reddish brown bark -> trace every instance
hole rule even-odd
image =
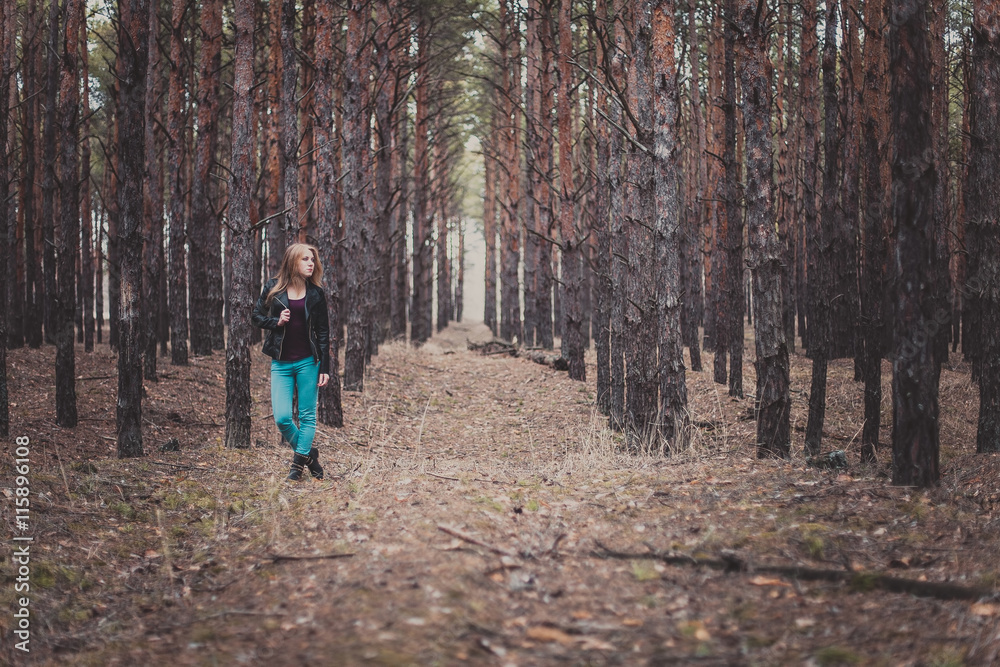
[[[184,84],[182,67],[184,36],[184,14],[187,3],[183,0],[173,0],[171,15],[170,65],[167,107],[167,130],[169,138],[168,163],[172,166],[169,170],[169,266],[168,277],[169,287],[171,363],[175,365],[186,365],[188,361],[188,326],[186,253],[185,249],[186,235],[183,170],[186,160],[184,136]]]
[[[159,32],[158,0],[150,0],[149,32],[150,36],[150,50],[146,78],[144,145],[145,149],[147,176],[145,186],[144,209],[146,242],[144,247],[143,304],[145,318],[143,374],[146,380],[157,381],[157,362],[158,318],[160,301],[161,263],[164,218],[163,171],[158,148],[157,131],[161,116],[161,78],[159,74],[161,60],[156,38]]]

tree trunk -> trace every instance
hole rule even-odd
[[[933,198],[938,176],[933,156],[931,67],[927,29],[926,7],[912,0],[890,0],[889,51],[891,130],[894,141],[892,168],[892,212],[896,286],[893,331],[893,484],[924,487],[935,484],[939,478],[939,430],[938,385],[940,369],[933,348],[935,293],[932,274],[926,270],[936,262],[934,235]]]
[[[345,232],[345,253],[349,259],[347,295],[347,335],[344,372],[344,389],[352,391],[363,390],[366,347],[366,330],[371,318],[370,287],[373,275],[372,264],[376,259],[374,255],[374,214],[370,189],[369,155],[371,139],[369,95],[369,80],[372,58],[369,37],[369,21],[366,17],[366,4],[360,0],[352,0],[347,12],[346,48],[343,69],[344,118],[343,131],[343,152],[344,176],[343,180]]]
[[[862,381],[864,377],[864,353],[862,329],[860,325],[859,261],[858,242],[860,231],[860,182],[859,153],[860,149],[859,120],[862,76],[858,27],[859,21],[858,0],[844,0],[841,13],[843,17],[842,64],[840,70],[843,128],[841,149],[843,174],[841,186],[841,205],[843,216],[841,238],[847,247],[841,251],[846,257],[845,275],[840,275],[838,284],[848,302],[849,314],[847,318],[849,326],[840,332],[844,337],[842,350],[846,353],[848,343],[854,358],[854,381]]]
[[[61,222],[58,243],[58,284],[57,307],[53,314],[53,332],[56,343],[56,422],[61,426],[74,429],[78,420],[75,384],[75,341],[74,320],[76,301],[76,265],[79,248],[79,157],[77,151],[79,140],[79,79],[78,62],[80,25],[83,20],[83,0],[67,0],[65,7],[67,17],[61,60],[62,66],[58,114],[59,131],[62,139],[59,169]]]
[[[518,268],[520,251],[519,242],[521,228],[520,211],[520,68],[515,64],[519,61],[520,53],[517,11],[510,0],[499,0],[499,18],[501,33],[500,57],[502,94],[500,100],[503,113],[500,130],[502,139],[499,146],[503,168],[501,177],[500,242],[500,338],[509,341],[522,341],[523,335],[521,324]]]
[[[280,121],[281,164],[282,186],[284,195],[281,222],[285,247],[299,241],[298,198],[298,147],[299,135],[297,122],[296,91],[297,72],[296,49],[294,36],[295,30],[296,0],[281,0],[280,27],[281,74]]]
[[[725,50],[724,41],[716,38],[709,43],[709,86],[708,113],[711,136],[710,151],[713,157],[710,174],[708,231],[706,238],[710,261],[707,276],[707,311],[705,319],[705,346],[713,351],[713,381],[719,384],[727,384],[727,335],[729,331],[727,313],[729,302],[728,258],[725,251],[725,246],[728,239],[728,210],[725,205],[727,197],[724,154],[726,143],[726,132],[724,104]],[[725,33],[722,4],[717,4],[713,9],[713,34],[718,35]]]
[[[540,55],[538,79],[538,131],[540,139],[537,145],[536,167],[540,172],[535,192],[538,204],[537,217],[537,231],[548,239],[554,239],[556,222],[553,209],[554,131],[552,120],[553,99],[552,72],[554,58],[552,9],[555,3],[548,0],[541,2],[538,32]],[[554,349],[553,294],[554,279],[552,258],[553,244],[547,240],[538,244],[535,260],[536,264],[535,291],[536,345],[548,350]]]
[[[484,321],[494,336],[498,334],[497,324],[496,279],[497,264],[496,258],[497,220],[496,212],[497,198],[496,190],[497,182],[497,166],[495,140],[497,133],[491,128],[490,137],[484,144],[484,221],[485,253],[485,296]],[[497,124],[495,107],[492,113],[491,125],[494,129]]]
[[[254,53],[254,0],[234,0],[235,46],[232,131],[233,136],[229,188],[229,217],[232,281],[229,298],[230,316],[226,358],[226,421],[225,444],[227,448],[248,448],[251,443],[251,402],[250,313],[253,303],[253,232],[251,228],[251,187],[255,177],[253,155],[254,143],[252,96]]]
[[[627,263],[628,237],[626,233],[625,202],[623,171],[624,139],[621,132],[613,131],[610,140],[609,188],[611,195],[611,205],[610,218],[612,301],[610,317],[610,426],[616,430],[625,430],[625,352],[626,344],[625,331],[628,267]],[[622,28],[617,28],[615,36],[615,43],[611,61],[611,80],[622,81],[624,77]],[[621,104],[617,99],[610,103],[608,113],[611,123],[621,125],[624,114]]]
[[[417,64],[415,90],[414,186],[413,237],[413,294],[411,318],[411,340],[414,345],[419,345],[430,339],[432,324],[431,271],[433,262],[431,240],[429,193],[430,185],[428,151],[430,110],[429,105],[430,68],[427,60],[430,55],[430,30],[427,17],[421,16],[418,21],[417,36]]]
[[[884,0],[867,0],[865,7],[864,78],[863,104],[861,114],[861,155],[864,207],[863,253],[861,290],[865,357],[863,371],[865,387],[861,458],[865,462],[874,462],[879,444],[881,409],[881,363],[887,348],[887,317],[890,311],[886,307],[888,247],[889,224],[887,199],[889,179],[888,162],[885,158],[888,138],[887,54],[882,27],[886,24]]]
[[[0,231],[4,240],[8,236],[7,229],[14,226],[16,222],[9,196],[12,166],[8,152],[8,136],[9,126],[7,122],[11,98],[10,80],[13,72],[12,49],[16,19],[15,6],[11,3],[1,3],[0,8],[0,120],[0,184]],[[5,306],[4,312],[0,314],[0,437],[8,438],[9,434],[9,401],[7,371],[7,335],[10,312]],[[0,247],[0,278],[4,283],[0,288],[0,297],[6,302],[9,275],[7,270],[13,246],[4,242]]]
[[[559,27],[559,86],[557,114],[558,118],[560,194],[560,230],[563,288],[563,303],[562,356],[568,361],[570,379],[585,381],[586,375],[582,335],[583,317],[581,298],[582,282],[581,252],[585,236],[576,229],[574,223],[574,208],[575,190],[572,160],[573,139],[571,118],[572,100],[572,65],[570,61],[573,56],[571,24],[571,0],[561,0],[558,23]]]
[[[24,326],[25,340],[30,348],[39,348],[42,343],[42,314],[41,291],[37,253],[36,234],[39,228],[35,203],[37,151],[37,135],[39,103],[36,88],[38,77],[36,66],[37,58],[30,55],[23,58],[22,97],[21,103],[22,115],[22,138],[21,147],[25,185],[19,189],[19,207],[23,214],[25,271]],[[40,54],[37,41],[40,30],[40,15],[36,0],[29,0],[27,12],[23,49],[26,54]]]
[[[4,276],[0,277],[5,282],[0,299],[5,299],[5,330],[0,332],[0,347],[18,348],[24,346],[24,259],[23,255],[24,237],[23,219],[10,193],[10,183],[18,169],[12,158],[14,146],[13,142],[0,150],[3,154],[4,165],[0,169],[0,178],[7,180],[4,202],[0,207],[0,241],[6,244],[7,261]],[[3,32],[0,41],[0,82],[2,86],[0,105],[1,117],[7,126],[0,131],[4,137],[15,137],[18,129],[17,114],[11,112],[11,105],[18,104],[18,87],[14,72],[15,66],[18,18],[16,10],[0,10],[0,28]],[[7,404],[5,372],[3,370],[3,386],[0,390],[0,430],[5,430],[3,412]],[[5,355],[0,361],[5,365]]]
[[[398,198],[392,214],[391,244],[392,262],[392,277],[390,306],[391,338],[405,340],[407,324],[407,309],[409,300],[408,269],[406,239],[406,227],[409,208],[409,178],[408,173],[409,123],[408,104],[401,104],[399,111],[400,115],[398,132],[394,132],[394,161],[393,176]],[[488,164],[489,158],[484,157],[484,162]]]
[[[818,69],[817,0],[803,0],[802,7],[801,58],[800,67],[801,143],[799,149],[802,170],[800,195],[802,199],[802,238],[801,242],[803,271],[799,273],[803,287],[798,300],[800,311],[806,313],[808,327],[807,334],[803,336],[803,344],[810,358],[814,358],[821,335],[823,311],[826,305],[816,291],[819,287],[816,249],[819,235],[819,218],[817,212],[817,183],[819,167],[818,149],[820,136],[819,121]]]
[[[162,267],[160,261],[163,239],[163,181],[162,166],[158,149],[156,128],[161,112],[160,96],[161,90],[159,73],[160,61],[157,36],[159,32],[158,8],[159,0],[150,0],[149,31],[150,50],[146,78],[144,146],[147,164],[146,193],[145,202],[146,235],[147,239],[144,250],[144,286],[143,305],[145,325],[144,352],[144,379],[157,382],[157,360],[158,320],[160,297],[159,290]]]
[[[840,132],[838,124],[836,21],[836,0],[826,0],[825,34],[822,61],[824,102],[824,154],[822,207],[820,221],[806,228],[809,248],[808,285],[810,300],[809,318],[810,326],[808,353],[812,360],[811,386],[809,396],[809,409],[805,438],[806,456],[817,456],[821,450],[822,433],[825,417],[828,358],[836,358],[833,331],[835,315],[829,311],[836,309],[835,298],[834,272],[839,268],[835,256],[835,228],[838,224],[838,160],[840,149]],[[803,36],[803,50],[807,40]]]
[[[771,133],[771,69],[768,35],[762,22],[767,12],[759,12],[756,0],[738,0],[735,21],[738,29],[736,45],[744,102],[743,113],[747,160],[747,189],[746,193],[749,257],[753,278],[753,297],[757,366],[756,406],[757,418],[757,455],[762,458],[772,456],[788,458],[790,451],[790,415],[788,350],[784,338],[781,280],[782,266],[782,248],[774,225],[772,164],[773,160]]]
[[[736,115],[737,109],[734,52],[734,38],[731,16],[735,9],[734,0],[726,0],[725,7],[726,18],[724,35],[724,76],[723,99],[725,122],[724,166],[725,170],[725,198],[726,237],[718,239],[719,244],[724,244],[726,268],[724,272],[726,283],[723,289],[724,297],[724,307],[719,313],[720,319],[716,327],[726,326],[726,334],[719,341],[727,346],[729,357],[729,396],[743,398],[743,378],[742,367],[744,340],[744,322],[745,305],[743,281],[744,268],[743,249],[743,216],[740,207],[740,165],[742,161],[736,155],[736,142],[737,138]]]
[[[142,269],[142,186],[145,176],[144,124],[149,25],[149,0],[119,0],[118,51],[116,73],[120,88],[117,106],[119,165],[120,181],[118,191],[119,215],[119,250],[121,254],[121,292],[120,311],[114,314],[119,322],[117,423],[118,458],[142,456],[142,325],[141,321]]]
[[[81,116],[82,120],[81,134],[83,138],[81,146],[81,173],[80,177],[81,197],[81,242],[80,281],[82,285],[82,312],[84,336],[84,352],[92,352],[94,348],[95,323],[94,318],[94,282],[93,229],[91,190],[91,179],[90,118],[89,86],[83,85],[82,90]],[[87,27],[85,20],[80,22],[81,60],[81,72],[89,73],[89,62],[87,45]]]
[[[42,266],[44,290],[43,309],[44,338],[46,342],[55,343],[55,329],[57,325],[57,298],[54,226],[55,222],[56,172],[56,152],[57,96],[59,81],[59,2],[51,1],[49,8],[49,37],[46,66],[45,116],[43,136],[42,217]]]
[[[610,171],[612,163],[610,133],[615,132],[603,115],[610,105],[606,86],[597,84],[597,108],[599,112],[594,119],[597,129],[595,183],[595,214],[592,229],[596,239],[594,296],[595,302],[594,335],[597,360],[596,403],[600,412],[606,415],[610,414],[610,315],[612,300],[611,266],[613,261],[611,254],[611,239],[609,227],[610,203]],[[596,61],[602,72],[607,70],[606,33],[595,40],[597,50]],[[596,15],[602,20],[609,17],[608,0],[598,0]]]
[[[530,0],[524,19],[526,38],[526,81],[524,101],[525,114],[524,153],[525,188],[524,197],[524,247],[523,272],[524,314],[523,321],[524,345],[531,347],[535,345],[538,327],[538,256],[540,243],[538,218],[539,214],[538,191],[542,174],[538,162],[538,147],[541,141],[539,130],[540,118],[543,112],[540,103],[540,68],[547,66],[542,61],[539,33],[541,26],[540,0]]]
[[[285,216],[281,213],[284,204],[280,129],[282,56],[281,45],[281,19],[282,1],[270,0],[268,4],[268,15],[269,35],[266,98],[269,109],[263,129],[264,139],[262,143],[262,185],[264,205],[261,218],[275,217],[266,226],[267,248],[267,263],[265,275],[276,276],[286,246],[285,231]]]
[[[189,265],[190,337],[191,353],[197,355],[211,355],[213,347],[213,331],[222,321],[222,278],[220,248],[220,225],[211,200],[213,172],[220,129],[218,125],[219,109],[219,72],[221,60],[222,25],[222,0],[207,0],[202,2],[199,23],[202,33],[197,96],[198,110],[197,114],[198,132],[195,148],[194,178],[192,182],[192,212],[189,233],[190,260]]]
[[[391,336],[392,254],[392,234],[394,203],[392,188],[393,166],[396,160],[395,143],[396,127],[393,102],[394,83],[398,76],[393,55],[398,49],[395,29],[390,12],[388,0],[379,0],[375,3],[376,33],[376,69],[377,77],[374,109],[377,144],[374,179],[376,220],[375,225],[375,247],[378,266],[376,275],[375,308],[372,324],[375,343],[379,344]]]
[[[169,292],[171,359],[172,365],[188,365],[188,328],[186,252],[186,232],[183,181],[182,174],[184,167],[185,153],[183,123],[184,89],[182,61],[184,15],[187,4],[182,0],[173,0],[171,24],[170,70],[168,89],[168,115],[167,128],[169,136],[169,187],[170,191],[169,222]]]
[[[333,121],[334,89],[336,84],[334,50],[335,16],[331,3],[322,2],[317,6],[316,101],[317,120],[315,127],[317,146],[317,192],[335,192],[337,171]],[[324,196],[317,199],[317,235],[322,262],[328,271],[325,290],[331,307],[339,304],[338,275],[343,272],[343,266],[334,262],[337,244],[338,214],[337,200]],[[342,329],[339,316],[340,307],[328,308],[330,315],[330,379],[327,385],[319,389],[317,412],[318,419],[327,426],[343,427],[343,415],[339,366],[339,346]]]
[[[688,11],[688,42],[691,75],[690,90],[691,127],[693,135],[691,154],[694,162],[689,174],[691,189],[694,194],[693,200],[687,208],[687,227],[682,241],[686,260],[685,275],[685,298],[682,305],[684,343],[688,348],[691,361],[691,369],[698,372],[702,371],[700,329],[704,316],[703,267],[704,263],[702,227],[706,218],[705,196],[708,179],[707,173],[706,134],[704,115],[701,109],[700,72],[701,53],[699,45],[696,16],[696,4],[691,2]]]
[[[626,415],[628,444],[631,451],[637,452],[651,444],[656,428],[658,385],[656,295],[654,280],[654,237],[652,231],[655,224],[655,171],[652,152],[654,115],[653,98],[653,74],[650,56],[652,33],[651,0],[644,0],[633,9],[632,26],[633,41],[631,65],[628,78],[630,104],[635,120],[635,133],[639,146],[631,144],[628,154],[629,181],[632,185],[627,223],[628,247],[628,304],[626,308],[626,331],[629,341],[626,353],[626,380],[627,392]]]
[[[996,218],[1000,203],[996,184],[1000,174],[1000,106],[997,96],[1000,91],[1000,2],[996,0],[977,0],[974,4],[972,59],[970,70],[970,143],[966,193],[968,224],[967,240],[972,256],[968,265],[976,271],[969,274],[970,307],[978,310],[978,349],[973,362],[979,367],[980,403],[977,436],[977,453],[1000,452],[1000,222]]]
[[[652,31],[652,64],[654,75],[655,120],[654,129],[654,149],[656,172],[656,244],[658,289],[657,294],[659,361],[659,406],[657,422],[663,448],[670,449],[683,447],[687,434],[687,398],[680,321],[681,300],[680,225],[677,179],[678,100],[674,18],[675,8],[673,0],[658,0],[653,4]]]

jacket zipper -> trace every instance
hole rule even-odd
[[[279,345],[279,353],[277,359],[280,360],[282,355],[283,345],[285,334],[284,330],[282,333],[281,343]],[[277,294],[275,298],[276,298],[280,304],[281,303],[280,299],[277,299]],[[281,304],[287,308],[289,307],[285,304]]]

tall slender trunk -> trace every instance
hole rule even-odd
[[[673,0],[657,0],[653,5],[652,30],[652,62],[654,77],[655,118],[654,131],[654,152],[656,163],[656,228],[658,338],[659,348],[659,407],[658,414],[659,434],[665,448],[680,448],[687,436],[687,398],[680,321],[681,300],[680,221],[677,181],[678,162],[677,157],[678,114],[677,65],[674,55],[676,35],[674,25],[675,6]]]
[[[865,7],[864,78],[863,106],[861,112],[861,143],[860,160],[862,167],[864,225],[861,291],[862,321],[864,341],[864,421],[861,456],[863,462],[874,462],[878,448],[881,417],[881,363],[886,350],[888,309],[885,296],[888,284],[886,270],[890,224],[887,196],[889,183],[888,162],[885,158],[888,138],[887,51],[882,30],[885,23],[885,5],[883,0],[867,0]]]
[[[693,139],[691,152],[694,163],[689,175],[690,186],[694,194],[693,200],[687,208],[686,227],[684,234],[684,254],[686,258],[685,277],[685,298],[683,302],[683,329],[684,343],[688,347],[693,371],[702,371],[700,329],[704,316],[703,266],[704,262],[702,225],[707,216],[705,198],[708,178],[707,174],[706,133],[704,115],[701,109],[700,70],[701,57],[696,18],[696,3],[690,2],[688,13],[688,46],[690,58],[690,108]]]
[[[932,274],[926,270],[937,260],[934,238],[933,198],[939,175],[933,157],[931,66],[926,7],[911,0],[890,0],[889,51],[891,130],[894,141],[892,168],[892,215],[894,238],[895,309],[893,327],[893,484],[925,487],[934,484],[939,480],[939,422],[938,389],[940,366],[934,354],[931,325],[934,321],[936,300]]]
[[[0,347],[18,348],[24,346],[24,258],[23,254],[24,238],[23,218],[14,203],[14,199],[10,194],[10,184],[18,170],[12,159],[14,146],[12,142],[0,150],[4,155],[4,164],[0,172],[0,177],[7,180],[4,202],[0,207],[0,242],[6,243],[7,262],[4,275],[0,279],[5,282],[0,297],[5,305],[5,330],[0,332]],[[18,87],[14,71],[14,64],[16,56],[18,16],[14,10],[4,10],[0,19],[0,30],[4,31],[0,39],[0,83],[3,99],[0,103],[0,117],[7,126],[1,131],[11,140],[17,133],[17,114],[11,113],[11,106],[18,103]],[[6,390],[5,378],[0,393],[0,402],[5,406],[7,401],[3,394]],[[5,408],[0,406],[0,432],[4,429],[2,412]],[[0,360],[5,365],[5,357]],[[79,334],[83,335],[82,325]]]
[[[743,114],[747,161],[746,191],[749,263],[752,270],[757,376],[756,396],[757,412],[757,457],[776,456],[788,459],[790,450],[789,360],[784,335],[781,281],[782,251],[774,223],[775,218],[772,201],[773,183],[773,154],[771,132],[771,91],[772,67],[768,56],[769,42],[768,34],[762,22],[766,12],[759,12],[756,0],[738,0],[735,19],[737,30],[736,48],[744,100]]]
[[[538,31],[540,55],[538,79],[538,131],[540,139],[537,145],[536,168],[540,172],[535,194],[538,202],[537,218],[537,231],[552,240],[556,234],[556,222],[553,209],[554,193],[552,188],[554,164],[554,141],[555,133],[552,120],[553,100],[552,68],[554,58],[552,8],[554,3],[549,0],[541,1]],[[537,246],[535,292],[536,345],[551,350],[554,346],[553,298],[554,279],[552,258],[553,244],[544,240]]]
[[[36,201],[35,193],[36,181],[38,111],[40,107],[35,88],[38,80],[37,58],[31,55],[40,53],[37,43],[41,24],[41,14],[38,10],[37,0],[28,0],[25,36],[22,47],[28,55],[24,58],[22,84],[22,150],[24,185],[20,190],[19,207],[23,211],[25,246],[25,310],[24,321],[25,339],[30,348],[39,348],[42,343],[42,306],[36,234],[40,227],[35,205]]]
[[[169,217],[169,291],[171,363],[175,365],[186,365],[188,361],[188,333],[186,235],[183,170],[186,156],[183,125],[184,89],[182,62],[184,15],[187,4],[182,0],[173,0],[171,16],[170,69],[167,108],[167,129],[169,137],[169,186],[170,194]]]
[[[346,47],[343,67],[344,123],[342,132],[344,176],[343,180],[345,232],[345,252],[349,261],[347,293],[347,337],[345,350],[344,385],[345,390],[359,391],[363,390],[366,347],[366,330],[370,322],[372,266],[374,258],[374,213],[372,203],[369,159],[371,136],[369,96],[369,80],[372,56],[369,35],[369,21],[366,17],[366,3],[361,0],[352,0],[347,11]]]
[[[610,318],[612,299],[611,267],[613,259],[611,255],[611,238],[609,226],[610,206],[610,171],[612,163],[610,133],[617,130],[612,129],[603,115],[610,105],[606,85],[597,85],[597,108],[599,112],[594,119],[597,128],[595,182],[595,215],[592,228],[596,239],[595,268],[595,306],[594,333],[597,362],[596,401],[598,409],[605,415],[610,414]],[[596,61],[602,72],[608,66],[605,46],[606,35],[600,35],[595,41],[597,51]],[[596,14],[601,19],[607,19],[609,10],[607,0],[598,0]]]
[[[540,68],[544,66],[541,60],[541,45],[539,36],[541,17],[540,0],[530,0],[524,19],[526,38],[526,82],[524,98],[525,118],[524,142],[522,148],[524,152],[524,252],[523,269],[524,313],[523,322],[524,344],[531,347],[536,343],[538,324],[538,298],[537,294],[538,252],[540,243],[538,222],[539,206],[537,195],[541,173],[538,163],[538,148],[540,141],[539,122],[542,111],[540,104]]]
[[[157,382],[157,353],[160,274],[163,268],[160,262],[163,240],[163,173],[158,147],[156,130],[162,107],[160,99],[161,89],[159,71],[161,61],[156,38],[159,32],[158,8],[159,0],[150,0],[149,30],[150,48],[146,78],[145,114],[146,114],[144,143],[147,167],[145,210],[146,227],[145,231],[146,241],[144,252],[144,286],[143,307],[145,314],[144,367],[144,379]]]
[[[843,294],[848,311],[847,326],[839,330],[841,353],[846,355],[850,344],[854,362],[854,381],[862,381],[864,376],[864,341],[860,324],[859,259],[858,244],[860,229],[860,178],[859,157],[860,153],[859,114],[861,103],[862,63],[860,55],[858,0],[843,0],[841,13],[843,17],[842,62],[840,70],[843,128],[841,149],[843,174],[841,186],[841,205],[843,220],[840,232],[845,247],[841,249],[841,255],[845,257],[844,275],[837,275],[838,294]]]
[[[713,381],[719,384],[727,384],[727,336],[729,329],[726,315],[728,307],[728,260],[725,250],[725,245],[728,239],[728,210],[725,205],[726,198],[725,161],[726,132],[724,102],[725,56],[725,41],[716,38],[709,43],[709,86],[708,113],[711,136],[710,152],[713,157],[710,170],[708,198],[710,210],[706,239],[709,255],[706,270],[706,290],[705,345],[713,351]],[[716,4],[713,9],[713,35],[725,34],[722,4]]]
[[[266,226],[267,246],[267,276],[277,275],[286,244],[285,227],[285,215],[281,214],[284,206],[282,161],[281,124],[282,57],[281,40],[283,2],[277,0],[268,0],[268,18],[269,34],[266,97],[269,110],[266,116],[262,149],[262,189],[264,193],[265,208],[262,217],[277,216]]]
[[[8,150],[8,139],[9,125],[7,121],[11,98],[10,80],[13,72],[12,45],[14,37],[15,13],[13,3],[2,3],[0,7],[0,120],[0,183],[0,237],[5,241],[0,248],[0,280],[4,281],[0,295],[5,304],[7,296],[8,264],[12,259],[11,252],[13,246],[7,242],[7,229],[14,226],[16,222],[9,196],[9,189],[12,167]],[[9,310],[6,307],[0,317],[0,437],[9,437],[9,400],[7,372],[7,338]]]
[[[80,201],[81,231],[80,280],[82,287],[82,313],[84,336],[84,350],[92,353],[94,346],[94,282],[93,227],[91,189],[91,177],[90,118],[89,86],[85,84],[82,88],[81,113],[81,133],[82,139],[81,150]],[[85,20],[80,22],[80,51],[82,72],[89,72],[87,41],[87,27]]]
[[[803,335],[803,344],[811,358],[814,354],[814,340],[821,335],[823,310],[825,306],[816,291],[819,287],[815,280],[817,272],[815,248],[818,239],[819,219],[817,212],[817,184],[819,165],[818,149],[820,133],[819,124],[818,65],[817,0],[803,0],[802,5],[801,59],[800,64],[801,143],[799,147],[802,173],[800,182],[802,205],[801,243],[803,268],[799,275],[803,286],[798,300],[800,311],[806,313],[808,329],[807,335]]]
[[[409,300],[407,251],[406,242],[406,227],[409,208],[409,193],[407,152],[409,147],[409,117],[407,104],[401,104],[399,109],[398,130],[393,133],[393,180],[398,196],[392,212],[392,224],[390,236],[391,260],[390,314],[392,339],[406,339],[407,309]],[[483,162],[489,162],[486,157]]]
[[[724,74],[723,99],[725,122],[725,140],[723,157],[725,176],[726,237],[718,240],[725,248],[725,264],[724,308],[720,311],[718,327],[724,326],[727,330],[721,342],[728,348],[729,360],[729,396],[743,398],[743,378],[742,367],[744,340],[744,324],[745,302],[743,284],[744,263],[743,256],[743,216],[739,205],[740,195],[739,173],[742,160],[737,157],[737,117],[734,42],[735,37],[730,16],[735,10],[734,0],[726,0],[725,9],[727,16],[724,33]]]
[[[328,426],[343,427],[343,419],[339,365],[339,352],[342,326],[340,320],[338,277],[344,270],[340,263],[335,263],[339,212],[337,199],[323,196],[317,199],[317,236],[322,263],[327,269],[325,290],[330,308],[330,379],[328,384],[319,390],[317,414],[319,420]],[[335,192],[338,167],[336,159],[334,116],[334,88],[336,84],[336,63],[334,53],[334,33],[337,25],[331,3],[321,2],[317,8],[316,93],[315,98],[317,117],[315,128],[317,147],[317,192]]]
[[[298,146],[299,136],[296,101],[297,62],[294,34],[295,30],[296,0],[281,0],[280,27],[281,74],[280,111],[280,140],[282,187],[284,196],[281,223],[285,246],[299,241],[298,198]]]
[[[417,38],[417,63],[415,89],[414,187],[413,237],[413,294],[411,318],[411,341],[415,346],[425,342],[431,337],[432,317],[431,278],[432,258],[429,194],[429,124],[430,113],[429,104],[430,68],[427,60],[430,54],[428,17],[421,16],[418,21]]]
[[[375,294],[376,300],[373,327],[374,341],[379,344],[391,335],[392,232],[394,211],[394,198],[392,192],[393,167],[396,160],[395,139],[397,125],[393,116],[393,83],[398,76],[393,54],[398,48],[393,42],[397,41],[387,0],[379,0],[375,3],[376,23],[376,71],[378,75],[374,108],[377,145],[374,180],[376,221],[375,226],[375,252],[378,264]]]
[[[253,296],[253,232],[251,228],[251,185],[255,177],[253,156],[254,144],[252,87],[254,76],[254,0],[235,0],[234,14],[236,50],[234,64],[232,128],[233,133],[229,189],[229,219],[232,278],[230,296],[230,315],[226,357],[226,421],[225,444],[227,448],[247,448],[251,445],[250,346],[251,323],[249,318]]]
[[[611,132],[609,153],[611,160],[609,167],[609,188],[611,193],[610,216],[612,300],[610,319],[610,402],[609,421],[612,429],[625,430],[625,361],[626,333],[625,326],[628,267],[627,263],[628,237],[626,233],[625,200],[623,170],[624,140],[620,131]],[[615,37],[615,44],[611,62],[611,78],[621,81],[624,73],[621,29],[617,29]],[[623,117],[622,108],[618,100],[612,100],[608,112],[610,122],[620,125]]]
[[[496,210],[497,206],[497,165],[495,141],[496,134],[495,129],[497,122],[495,109],[492,114],[491,123],[492,127],[489,139],[484,144],[484,222],[485,254],[485,293],[484,322],[495,337],[498,333],[497,324],[496,279],[497,264],[496,258],[497,220]]]
[[[121,309],[113,315],[119,322],[118,391],[116,422],[119,458],[142,456],[142,307],[142,185],[146,174],[144,137],[146,76],[148,58],[149,12],[148,0],[119,0],[117,76],[120,88],[117,103],[119,168],[120,180],[118,191],[119,215],[119,250],[121,254]]]
[[[935,260],[933,270],[935,278],[932,284],[936,294],[936,310],[943,313],[933,334],[935,354],[938,363],[947,362],[951,329],[950,324],[951,302],[951,277],[949,269],[950,253],[950,242],[952,234],[949,199],[948,120],[950,100],[949,83],[950,74],[946,51],[946,18],[948,11],[948,3],[931,3],[930,16],[930,37],[931,79],[933,90],[931,109],[932,144],[938,178],[934,192],[933,205]]]
[[[969,286],[974,287],[971,306],[979,311],[979,345],[974,363],[979,367],[980,404],[977,433],[977,453],[1000,452],[1000,222],[996,217],[1000,202],[996,186],[1000,173],[1000,105],[996,99],[1000,89],[1000,2],[996,0],[975,0],[973,17],[973,37],[970,85],[970,144],[966,193],[968,222],[967,241],[973,256],[968,264],[976,271],[969,274]]]
[[[558,23],[559,27],[559,86],[557,114],[558,118],[560,195],[560,231],[564,301],[563,305],[562,356],[568,361],[570,379],[585,381],[586,375],[582,335],[583,317],[581,298],[582,282],[581,251],[585,242],[574,224],[574,208],[575,190],[572,159],[573,140],[571,111],[572,107],[572,68],[573,48],[571,26],[571,0],[561,0]]]
[[[56,141],[57,107],[57,96],[59,81],[59,3],[50,0],[48,26],[48,48],[46,52],[46,79],[44,128],[42,138],[42,160],[43,164],[42,187],[42,268],[44,291],[42,310],[45,342],[54,343],[57,324],[57,290],[56,281],[57,271],[55,255],[55,223],[57,150]]]
[[[71,428],[76,427],[78,418],[75,385],[75,337],[74,324],[76,301],[76,266],[79,249],[79,157],[77,152],[79,141],[79,73],[78,64],[80,24],[83,20],[83,0],[68,0],[65,4],[66,19],[61,61],[62,65],[58,115],[59,131],[62,139],[59,169],[60,195],[60,232],[58,240],[58,284],[57,307],[53,317],[56,346],[56,421],[60,426]]]
[[[834,317],[830,310],[837,307],[833,302],[835,294],[834,273],[839,267],[834,255],[839,249],[834,247],[839,216],[838,205],[838,161],[840,149],[840,130],[838,122],[836,23],[836,0],[826,0],[825,34],[822,61],[824,102],[824,152],[822,209],[820,221],[807,229],[809,243],[809,259],[810,331],[808,352],[812,360],[812,371],[805,445],[807,456],[815,456],[820,453],[823,428],[825,417],[828,360],[837,356],[834,352]]]
[[[519,263],[521,222],[520,215],[520,69],[519,64],[520,48],[517,11],[510,0],[500,0],[499,20],[501,28],[502,40],[500,48],[501,84],[503,91],[500,102],[503,110],[500,148],[503,164],[500,192],[501,199],[500,218],[500,338],[509,341],[522,341],[523,335],[521,323],[518,267]]]
[[[632,59],[628,77],[629,103],[634,114],[637,143],[630,146],[627,158],[631,188],[626,231],[628,238],[628,304],[626,308],[626,334],[629,340],[626,352],[626,416],[628,445],[631,451],[639,451],[650,444],[656,430],[657,400],[659,381],[656,361],[657,329],[656,291],[654,282],[653,229],[655,222],[655,169],[651,150],[653,135],[653,74],[650,57],[652,34],[651,0],[645,0],[633,7],[632,24]]]
[[[190,329],[191,353],[197,355],[211,355],[213,347],[213,331],[222,319],[222,277],[220,247],[220,224],[211,201],[212,185],[212,168],[215,161],[220,129],[218,125],[222,26],[222,0],[207,0],[202,3],[198,22],[202,33],[197,96],[197,114],[198,132],[195,150],[194,178],[191,184],[192,216],[188,234],[190,251],[189,273]]]

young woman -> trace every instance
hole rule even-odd
[[[284,437],[295,448],[288,480],[299,481],[306,466],[314,478],[323,480],[323,470],[318,461],[318,451],[312,444],[316,428],[317,390],[329,382],[329,322],[325,294],[320,286],[323,272],[316,247],[296,242],[286,249],[278,275],[265,283],[252,315],[253,325],[268,330],[262,351],[271,357],[271,400],[275,422]],[[292,399],[296,389],[298,393],[299,426],[295,425],[292,416]]]

